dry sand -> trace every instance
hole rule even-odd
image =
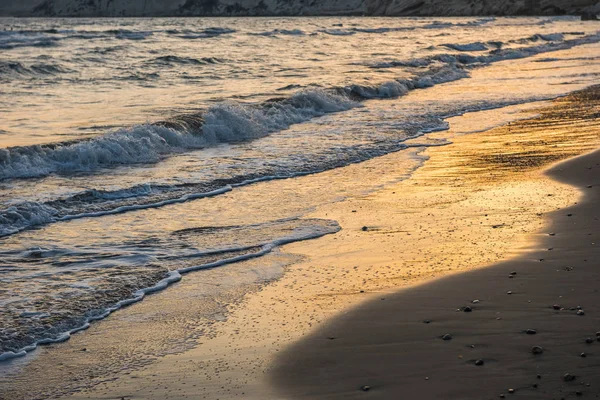
[[[414,399],[482,399],[503,397],[558,399],[580,396],[597,397],[600,393],[600,212],[600,151],[557,165],[547,175],[579,188],[585,195],[578,205],[550,214],[552,223],[539,233],[539,248],[516,259],[487,268],[442,279],[369,302],[336,319],[285,351],[279,359],[274,375],[284,397],[315,399],[391,398]]]

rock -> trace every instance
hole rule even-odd
[[[584,310],[579,310],[575,313],[580,316],[586,315],[585,314]]]
[[[537,379],[541,379],[543,377],[539,374],[537,375],[536,376]]]
[[[588,344],[590,344],[594,342],[595,341],[591,338],[589,337],[585,339],[585,342]]]
[[[366,385],[363,386],[362,385],[360,389],[363,391],[365,391],[365,392],[370,390],[371,388],[370,386]]]
[[[588,355],[586,353],[582,352],[580,355],[580,357],[584,358]]]
[[[366,226],[364,226],[360,229],[363,231],[368,231],[368,227]]]
[[[463,308],[463,311],[466,312],[472,312],[472,308],[468,306],[467,306]]]
[[[600,337],[600,331],[598,331],[595,333],[596,337]]]
[[[480,359],[479,359],[475,361],[475,365],[477,366],[481,366],[484,365],[484,360]]]
[[[566,382],[570,382],[575,380],[576,378],[576,376],[569,374],[571,373],[567,373],[563,376],[563,380]]]
[[[535,354],[542,354],[544,351],[543,347],[539,346],[533,346],[531,350],[532,353]]]
[[[475,299],[477,300],[473,300],[472,303],[473,304],[477,304],[481,301],[479,300]]]
[[[516,271],[512,271],[512,273],[511,271],[509,275],[513,276],[518,274],[517,273]]]
[[[443,340],[447,341],[452,339],[452,336],[449,334],[445,334],[442,336],[442,340]]]
[[[561,308],[561,306],[557,304],[555,304],[551,307],[555,310],[560,310]]]
[[[596,14],[589,11],[584,11],[581,15],[581,20],[584,21],[594,21],[598,20],[598,18]]]
[[[424,320],[423,323],[428,324],[432,321],[429,320]]]
[[[525,333],[529,335],[533,335],[537,333],[538,332],[534,329],[527,329],[526,328]]]
[[[509,391],[508,392],[511,394],[512,394],[516,391],[515,390],[511,388],[507,390]]]
[[[510,295],[512,294],[512,291],[508,291],[507,294]]]

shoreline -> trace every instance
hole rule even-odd
[[[258,193],[303,190],[308,194],[334,182],[340,195],[347,195],[346,200],[326,204],[303,216],[338,220],[343,230],[326,238],[286,245],[266,258],[232,266],[234,275],[259,270],[272,259],[280,259],[281,278],[249,283],[252,288],[242,298],[225,296],[217,307],[209,307],[209,324],[196,316],[185,327],[194,329],[195,348],[174,346],[177,350],[165,353],[151,351],[152,359],[137,361],[127,359],[117,374],[102,372],[103,365],[93,366],[93,360],[104,359],[116,350],[132,351],[137,336],[147,348],[150,343],[176,337],[178,326],[168,323],[190,318],[194,310],[204,311],[199,294],[207,289],[205,280],[222,283],[213,276],[226,275],[228,268],[215,270],[207,274],[192,274],[178,285],[177,290],[161,292],[92,326],[84,335],[76,335],[68,342],[40,349],[14,382],[3,381],[16,398],[29,398],[37,392],[56,397],[55,387],[69,387],[69,398],[155,398],[176,397],[233,398],[242,394],[251,398],[277,398],[267,380],[272,359],[289,344],[314,331],[320,323],[365,301],[436,277],[486,265],[497,260],[518,255],[511,242],[520,248],[529,244],[527,235],[543,226],[540,214],[572,203],[577,197],[573,189],[538,176],[536,168],[549,162],[555,157],[563,158],[598,145],[598,135],[593,133],[565,137],[542,132],[540,137],[551,143],[525,143],[528,131],[519,130],[520,124],[537,120],[542,128],[557,104],[572,105],[573,95],[548,102],[524,104],[467,114],[450,118],[452,146],[430,147],[414,158],[427,161],[407,180],[397,173],[406,169],[406,154],[396,153],[351,166],[293,180],[251,185],[240,190],[241,199],[255,199]],[[520,144],[511,147],[512,157],[526,162],[514,169],[504,160],[489,158],[508,137]],[[530,159],[525,150],[531,145],[542,150],[539,159]],[[517,176],[523,193],[512,193],[509,184]],[[540,193],[549,187],[556,189],[556,196],[550,199]],[[378,182],[375,190],[361,191],[363,179],[371,182],[365,189]],[[26,378],[37,375],[42,371],[49,371],[37,383]],[[482,234],[492,246],[475,243]],[[431,133],[432,139],[448,136],[449,132]],[[489,217],[479,212],[483,203],[489,207]],[[491,176],[484,180],[477,177],[482,170]],[[231,199],[226,196],[220,200],[225,207]],[[473,135],[483,127],[496,127]],[[432,266],[428,258],[442,260]],[[412,224],[419,229],[405,229]],[[383,246],[396,243],[393,249]],[[491,226],[504,224],[499,230]],[[573,127],[566,123],[566,132]]]
[[[273,379],[285,398],[389,398],[400,395],[410,398],[435,399],[448,398],[475,399],[504,397],[514,393],[529,398],[559,398],[596,395],[600,393],[597,383],[600,367],[595,359],[600,317],[598,310],[600,272],[595,261],[600,254],[597,208],[600,197],[600,150],[556,164],[546,172],[552,178],[576,187],[583,195],[577,205],[550,214],[551,224],[538,235],[537,249],[513,260],[475,271],[450,276],[387,296],[384,301],[374,300],[332,320],[316,332],[292,346],[280,356]]]
[[[283,277],[262,287],[231,308],[227,321],[215,327],[216,331],[210,338],[202,338],[198,347],[179,354],[170,355],[147,367],[113,382],[105,382],[67,397],[71,399],[98,398],[164,398],[168,396],[177,398],[282,398],[269,381],[272,362],[288,345],[315,331],[321,322],[341,313],[351,311],[358,304],[440,276],[482,267],[503,259],[517,257],[531,245],[530,234],[543,228],[543,214],[572,204],[578,197],[576,190],[540,175],[539,167],[550,163],[556,157],[563,158],[598,147],[597,133],[567,138],[546,132],[543,137],[558,143],[569,142],[568,150],[562,149],[558,152],[546,143],[525,142],[529,128],[516,129],[523,124],[538,122],[541,128],[556,107],[572,107],[573,96],[556,100],[543,111],[527,109],[541,116],[497,127],[483,134],[457,136],[454,146],[427,149],[430,159],[408,180],[388,185],[375,193],[322,207],[307,217],[338,219],[343,231],[314,241],[285,245],[281,254],[304,256],[304,260],[288,266]],[[521,154],[522,163],[513,168],[503,160],[490,161],[489,157],[508,136],[522,144],[510,149]],[[456,117],[452,122],[459,121],[464,133],[493,117],[498,117],[498,110]],[[549,148],[538,159],[527,160],[527,146]],[[519,121],[518,106],[503,110],[507,121]],[[411,221],[430,222],[412,233],[401,228]],[[398,240],[402,240],[402,246],[376,254],[370,249],[381,248]],[[336,171],[320,177],[307,177],[300,181],[308,185],[315,179],[329,180]],[[369,163],[348,168],[350,174],[373,168]],[[492,175],[484,181],[476,179],[482,168]],[[395,155],[376,161],[393,163]],[[480,212],[483,203],[488,207],[489,216]],[[432,267],[427,257],[441,260]],[[554,190],[555,197],[547,197],[545,190]],[[521,193],[514,193],[514,184],[520,185]],[[360,230],[366,221],[369,226],[367,232]],[[462,171],[465,162],[472,170]],[[472,231],[471,240],[464,235]],[[402,212],[397,213],[400,199]],[[477,243],[484,236],[487,242]],[[572,129],[572,123],[563,128]]]

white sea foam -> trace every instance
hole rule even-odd
[[[451,43],[447,44],[443,44],[443,46],[459,51],[483,51],[488,49],[487,45],[481,42],[473,42],[475,43],[461,44],[453,44]]]
[[[51,337],[42,338],[31,344],[15,351],[8,351],[0,354],[0,362],[18,357],[22,357],[34,350],[40,345],[62,342],[68,340],[72,334],[89,328],[91,322],[103,319],[112,313],[124,307],[143,300],[146,295],[166,289],[170,285],[182,279],[182,275],[196,271],[220,267],[224,265],[259,257],[269,253],[278,247],[288,243],[312,239],[337,232],[341,229],[335,221],[322,220],[325,224],[301,226],[292,229],[290,233],[261,245],[260,250],[212,262],[182,268],[168,272],[164,278],[152,286],[138,290],[129,298],[118,301],[116,304],[90,316],[86,317],[80,325],[67,331]],[[226,252],[247,251],[254,247],[225,248]]]

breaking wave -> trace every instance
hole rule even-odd
[[[580,45],[591,43],[596,43],[600,41],[600,34],[595,34],[574,39],[559,41],[554,35],[547,35],[543,40],[540,35],[535,35],[529,38],[523,39],[526,43],[542,40],[548,43],[528,47],[512,48],[504,48],[497,42],[492,43],[496,48],[483,55],[458,54],[441,54],[410,60],[394,60],[367,64],[372,68],[417,67],[423,67],[438,63],[460,65],[471,68],[504,60],[525,58],[549,52],[567,49]],[[460,51],[467,51],[464,49],[477,44],[470,44],[460,45],[456,44],[450,45],[445,44],[446,47],[453,47]]]
[[[58,64],[40,63],[25,65],[23,63],[12,61],[0,61],[0,79],[41,78],[72,72],[70,70]]]
[[[174,36],[184,39],[201,39],[217,37],[223,35],[235,33],[236,31],[235,29],[216,27],[210,27],[205,29],[197,31],[193,30],[168,30],[167,33]]]
[[[307,90],[299,92],[287,99],[272,101],[257,105],[247,105],[231,102],[225,102],[211,107],[200,117],[196,119],[186,116],[161,123],[139,125],[83,141],[71,143],[15,147],[0,149],[0,179],[41,177],[54,173],[63,173],[87,171],[118,165],[157,162],[166,155],[191,149],[198,149],[220,143],[229,143],[258,138],[273,132],[327,113],[343,111],[360,105],[343,95],[322,90]]]
[[[182,57],[171,55],[161,56],[149,61],[150,63],[164,65],[186,64],[189,65],[205,65],[218,64],[223,62],[223,60],[215,57],[190,58],[186,57]]]

